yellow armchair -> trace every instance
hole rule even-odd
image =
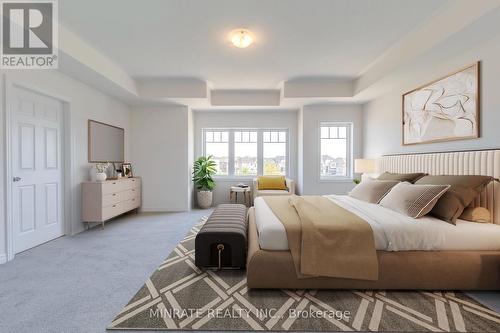
[[[280,190],[259,190],[259,187],[258,178],[254,178],[253,181],[253,199],[260,196],[276,196],[291,195],[295,194],[295,181],[289,178],[285,178],[285,181],[286,189]]]

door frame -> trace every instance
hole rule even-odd
[[[13,119],[12,112],[13,88],[22,89],[54,99],[59,100],[62,104],[61,162],[62,174],[62,211],[64,235],[72,235],[73,231],[72,224],[74,211],[73,204],[72,184],[74,183],[74,151],[73,147],[75,142],[71,130],[71,100],[64,96],[59,95],[36,86],[28,84],[22,81],[10,80],[5,73],[4,78],[4,103],[5,115],[4,124],[5,160],[4,164],[5,170],[5,209],[6,231],[6,249],[7,261],[13,260],[15,255],[14,250],[14,246],[12,194],[13,185],[11,180],[13,176],[12,167],[12,123]]]

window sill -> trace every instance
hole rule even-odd
[[[217,182],[217,181],[222,182],[244,181],[251,181],[255,178],[259,176],[256,175],[251,175],[253,176],[216,176],[212,178]]]
[[[319,181],[321,183],[353,183],[354,185],[353,179],[354,178],[320,178]]]
[[[214,176],[213,178],[216,182],[218,181],[223,182],[242,181],[253,181],[253,179],[258,177],[262,175],[258,175],[240,176],[232,175],[230,176]],[[272,175],[275,176],[283,176],[287,178],[289,177],[286,175]]]

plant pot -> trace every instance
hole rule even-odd
[[[198,191],[197,194],[197,202],[199,207],[205,209],[211,207],[212,203],[213,194],[212,191]]]
[[[96,173],[96,181],[100,182],[104,182],[107,178],[107,174],[105,173]]]

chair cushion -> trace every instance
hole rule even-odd
[[[277,196],[286,195],[290,195],[290,193],[288,191],[284,190],[259,190],[258,193],[259,196]]]
[[[259,176],[258,179],[258,189],[261,190],[285,190],[287,189],[286,185],[286,181],[284,176]]]

